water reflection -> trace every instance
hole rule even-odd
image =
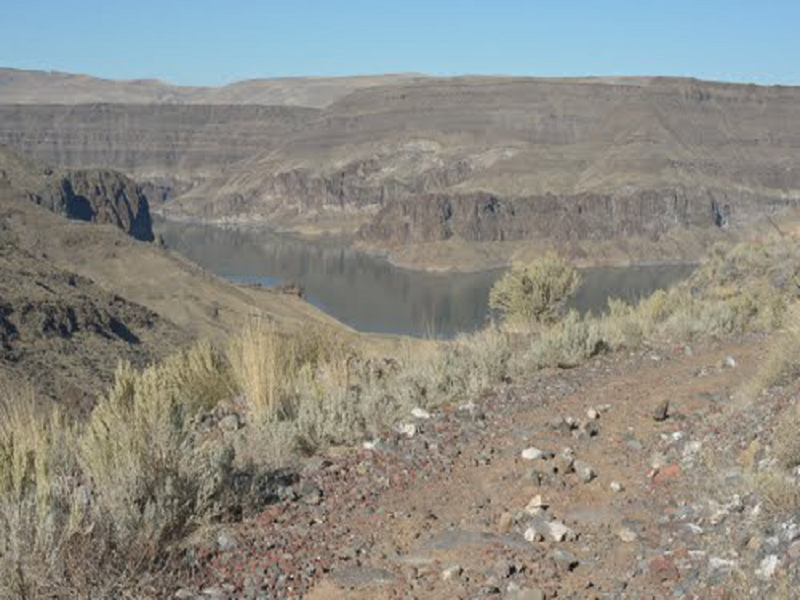
[[[467,274],[429,274],[397,268],[383,260],[354,251],[337,240],[310,241],[287,235],[259,230],[220,227],[161,221],[154,226],[169,246],[212,272],[237,282],[258,283],[269,286],[281,283],[296,283],[304,286],[309,301],[339,320],[361,331],[423,335],[451,336],[457,333],[475,330],[486,323],[488,290],[502,272],[498,270]],[[589,269],[583,271],[584,283],[573,303],[581,311],[602,311],[609,296],[633,299],[668,285],[689,274],[691,266],[662,266]]]

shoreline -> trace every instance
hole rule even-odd
[[[275,227],[264,220],[212,219],[181,215],[159,211],[151,211],[152,215],[162,222],[213,227],[225,230],[236,230],[265,233],[282,236],[310,243],[329,243],[340,244],[346,249],[374,259],[383,261],[397,269],[413,273],[447,276],[477,274],[509,269],[515,262],[524,262],[524,260],[510,256],[504,259],[490,259],[478,264],[474,261],[454,259],[445,265],[405,260],[396,254],[396,250],[415,248],[408,246],[393,249],[382,249],[358,242],[352,234],[321,231],[313,235],[306,230]],[[628,258],[588,260],[568,256],[573,265],[579,270],[611,268],[642,268],[664,266],[699,265],[699,258],[646,258],[635,260]],[[509,254],[531,242],[525,241],[494,243],[508,245]],[[542,248],[536,254],[540,255],[555,248],[551,246]],[[465,266],[458,262],[474,264]],[[450,242],[433,242],[446,244]]]

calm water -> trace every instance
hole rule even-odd
[[[153,226],[170,247],[216,274],[237,282],[256,283],[269,286],[285,283],[296,283],[304,286],[309,301],[330,315],[358,330],[371,332],[447,336],[480,328],[487,320],[488,290],[503,271],[497,270],[466,274],[431,274],[397,268],[386,261],[357,252],[334,240],[311,241],[272,232],[160,221]],[[660,265],[652,266],[584,269],[583,284],[572,304],[580,311],[603,311],[609,297],[633,300],[670,285],[688,275],[693,267],[686,265]]]

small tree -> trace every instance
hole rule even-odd
[[[490,292],[489,303],[490,308],[500,313],[505,320],[517,320],[528,322],[547,324],[555,322],[563,314],[567,302],[580,286],[580,275],[574,268],[554,253],[550,252],[527,265],[516,264],[502,277],[495,283]]]

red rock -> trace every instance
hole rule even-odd
[[[666,581],[677,581],[680,577],[678,570],[671,558],[664,556],[653,559],[650,563],[649,568],[649,575],[651,579],[657,583],[662,583]]]
[[[655,484],[662,484],[677,478],[681,475],[681,468],[676,464],[671,464],[661,469],[654,475],[653,480]]]

